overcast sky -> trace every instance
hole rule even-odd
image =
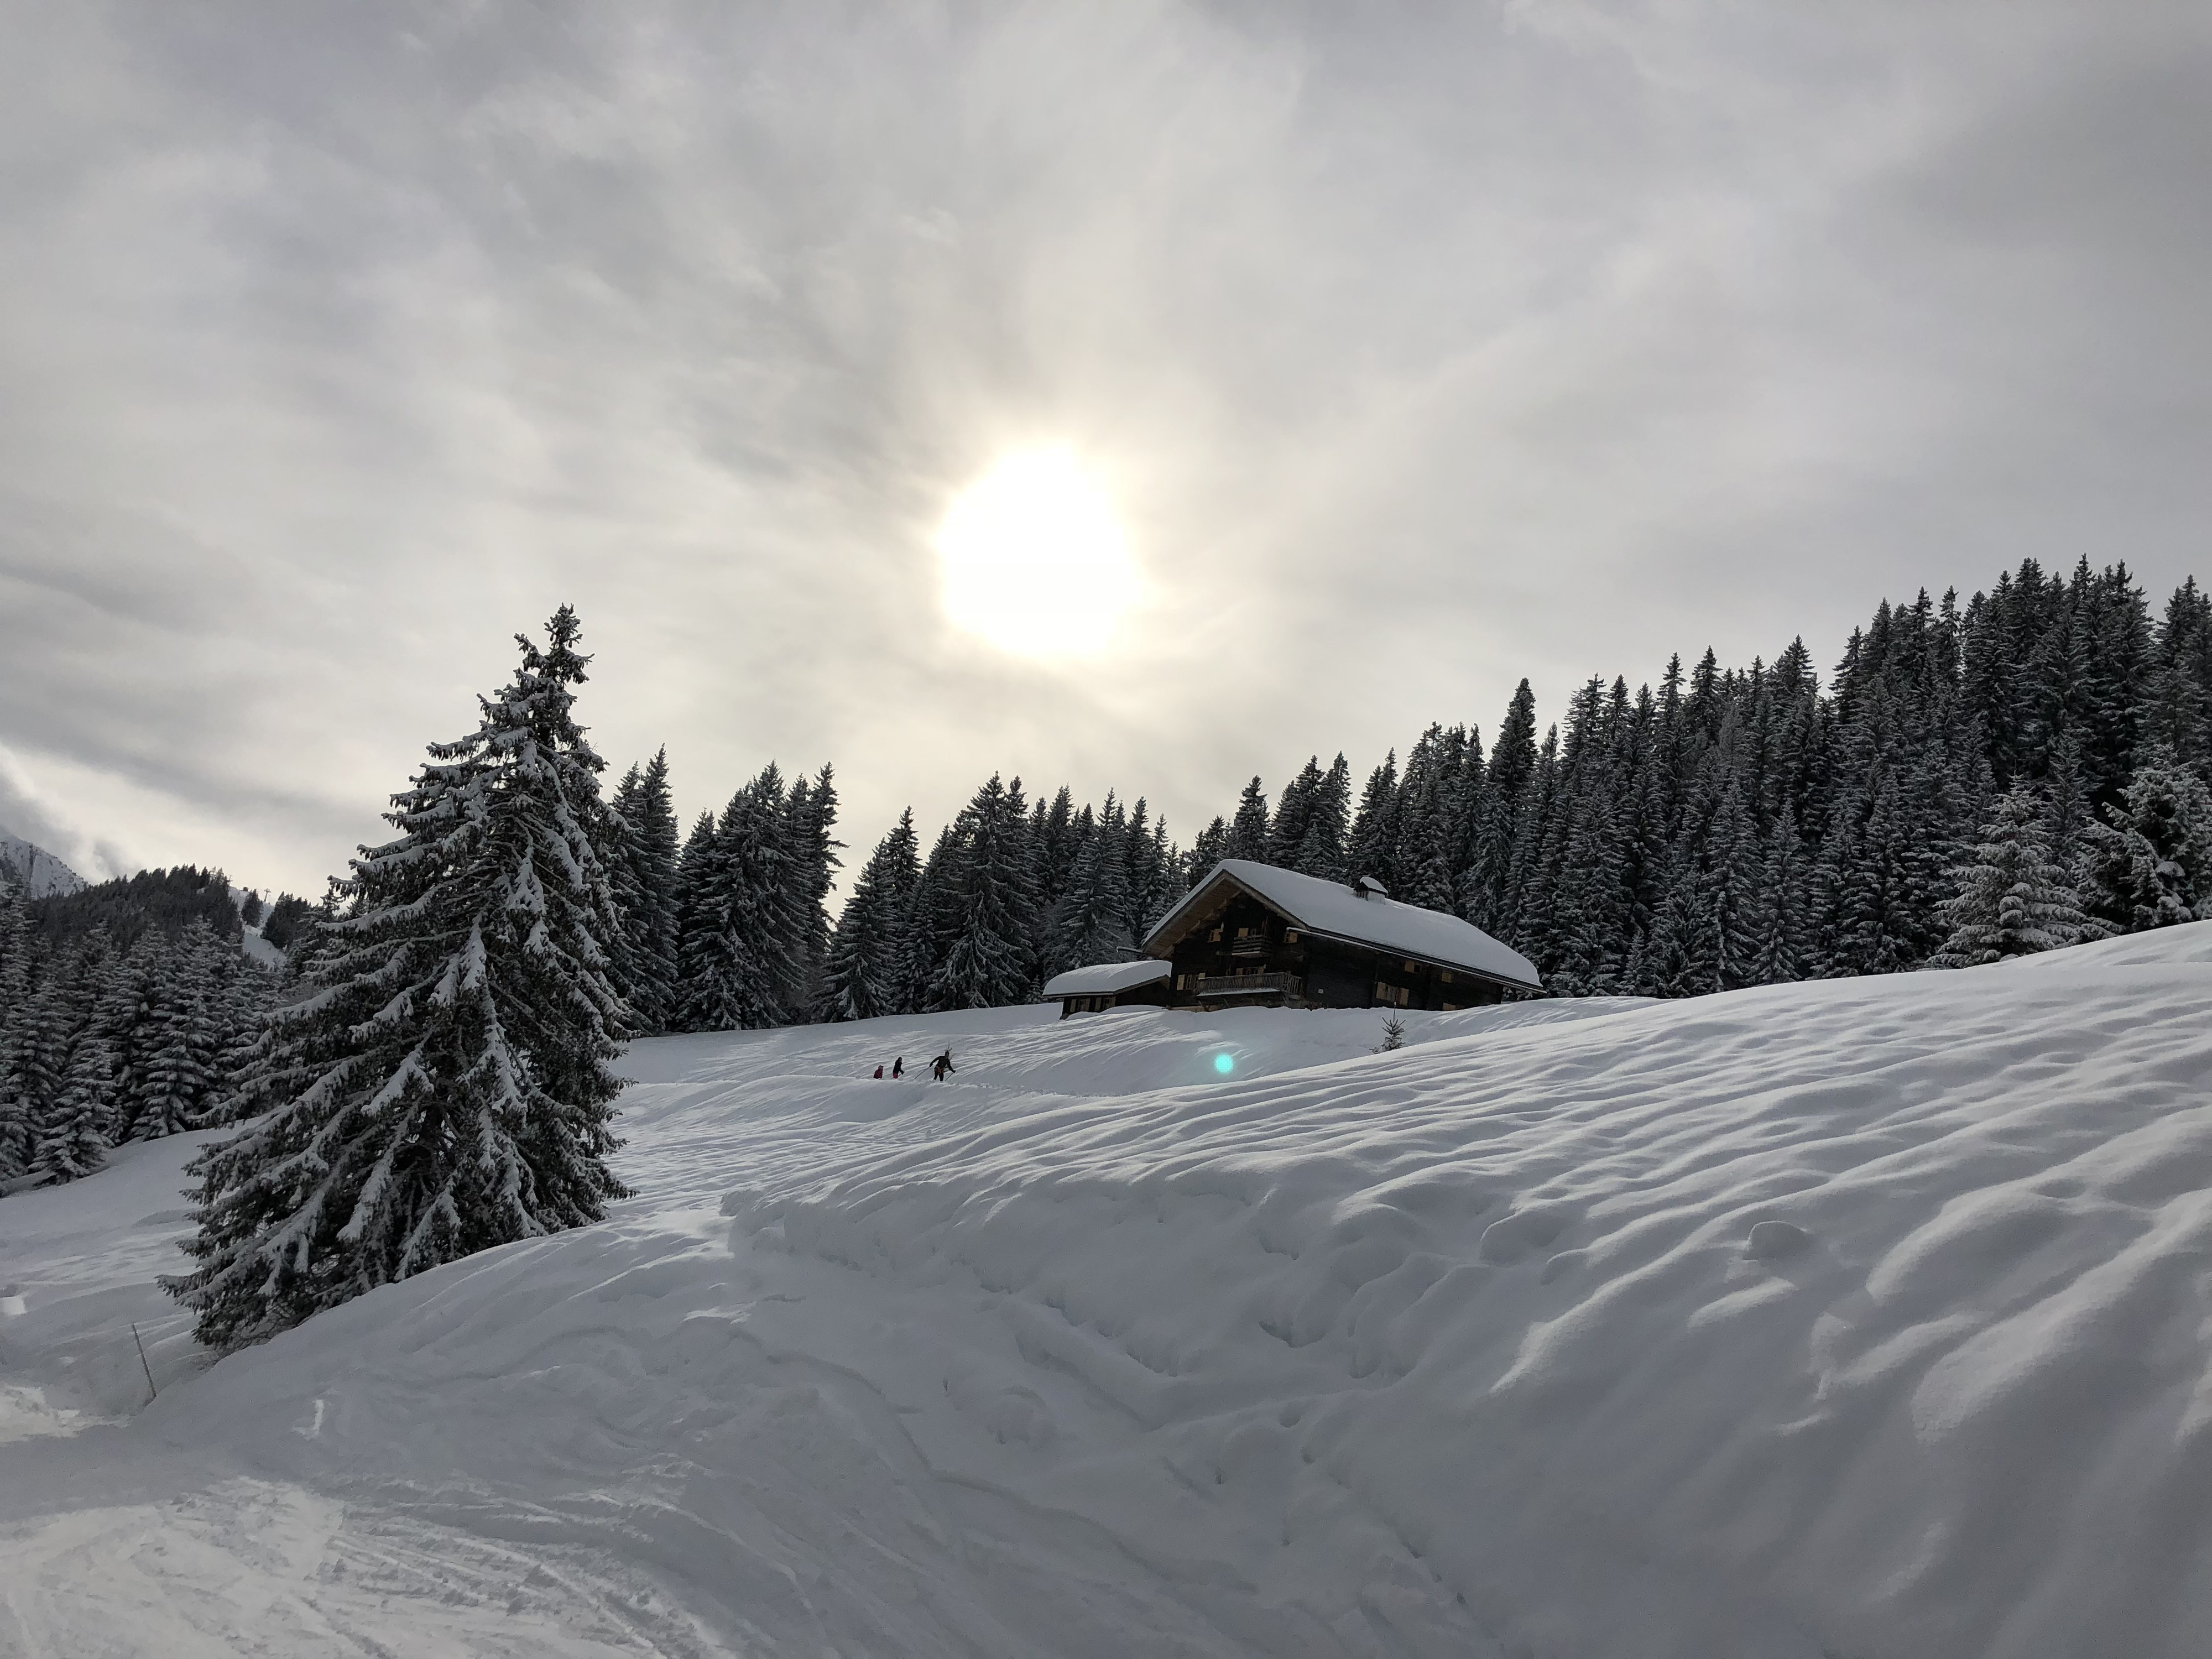
[[[318,892],[434,739],[459,736],[514,661],[510,635],[573,602],[598,658],[582,712],[617,768],[666,742],[687,817],[761,766],[838,764],[847,841],[863,851],[908,801],[929,833],[990,771],[1149,795],[1184,842],[1256,770],[1274,787],[1313,750],[1366,768],[1432,720],[1495,722],[1524,673],[1549,719],[1589,672],[1652,678],[1673,649],[1745,664],[1801,633],[1824,663],[1881,597],[1984,586],[2019,558],[2128,560],[2158,602],[2202,557],[2212,490],[2212,7],[2120,4],[63,4],[0,3],[0,821],[98,875],[155,863],[221,862],[240,881]],[[1142,593],[1103,657],[1013,657],[945,620],[933,536],[955,495],[1009,451],[1071,447],[1121,511]]]

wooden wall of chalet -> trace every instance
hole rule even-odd
[[[1097,1012],[1120,1006],[1145,1006],[1164,1007],[1172,1004],[1171,980],[1156,980],[1139,987],[1115,993],[1060,997],[1063,1019],[1074,1013]]]
[[[1176,944],[1172,958],[1176,989],[1184,990],[1192,978],[1290,970],[1283,940],[1283,918],[1249,895],[1233,889],[1224,906],[1189,932]]]
[[[1186,1005],[1198,1000],[1197,980],[1255,975],[1292,976],[1298,983],[1296,991],[1268,991],[1227,1000],[1287,1000],[1308,1006],[1339,1007],[1394,1006],[1427,1011],[1492,1005],[1502,1000],[1502,988],[1459,970],[1444,969],[1335,941],[1297,934],[1279,914],[1247,893],[1235,890],[1225,904],[1176,945],[1172,957],[1174,1000]]]

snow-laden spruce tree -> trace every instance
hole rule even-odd
[[[130,1139],[148,1140],[197,1128],[206,1097],[218,1081],[216,1064],[223,1037],[216,1000],[217,993],[216,953],[231,948],[216,936],[204,921],[194,921],[166,957],[167,974],[143,1037],[144,1058],[131,1107]]]
[[[788,943],[783,953],[793,971],[781,993],[787,1022],[813,1018],[821,1004],[830,929],[826,906],[844,843],[833,836],[839,807],[832,766],[825,763],[813,779],[795,782],[786,804],[782,828],[787,872],[783,895]]]
[[[1996,811],[1967,860],[1954,868],[1956,894],[1939,907],[1950,934],[1927,965],[1940,969],[1964,968],[2063,947],[2100,936],[2105,930],[2085,915],[2071,879],[2049,848],[2045,805],[2034,791],[2019,785],[1998,800]]]
[[[672,909],[675,925],[677,974],[672,984],[667,1030],[688,1032],[706,1029],[698,1024],[695,996],[700,954],[720,924],[710,890],[718,858],[715,813],[707,810],[700,814],[682,845],[678,861]]]
[[[594,1221],[623,1189],[608,1170],[617,1053],[627,1012],[609,979],[609,944],[619,922],[598,848],[606,843],[597,757],[573,716],[574,687],[585,678],[575,616],[565,605],[549,623],[546,650],[518,635],[523,663],[466,739],[438,745],[388,817],[401,836],[355,860],[343,914],[319,923],[328,947],[315,955],[310,995],[271,1014],[243,1092],[259,1119],[196,1158],[198,1234],[185,1245],[199,1267],[165,1286],[197,1313],[199,1340],[222,1351],[265,1338],[365,1291],[483,1249]]]
[[[65,961],[56,961],[38,1000],[33,1023],[44,1051],[40,1069],[51,1085],[37,1104],[28,1170],[46,1184],[56,1184],[95,1172],[103,1166],[112,1133],[110,1050],[96,1014],[97,994],[111,972],[111,955],[103,930],[95,930],[78,943]]]
[[[2155,745],[2125,787],[2123,804],[2106,807],[2110,823],[2088,823],[2084,830],[2092,911],[2116,932],[2131,932],[2212,918],[2212,789],[2162,746]]]
[[[1053,937],[1052,964],[1059,969],[1124,960],[1136,956],[1135,942],[1128,926],[1127,827],[1125,815],[1110,790],[1103,811],[1095,817],[1087,805],[1075,818],[1078,850],[1059,908],[1048,931]]]
[[[1147,801],[1140,796],[1131,813],[1129,827],[1129,930],[1132,939],[1141,942],[1186,890],[1181,878],[1181,860],[1173,850],[1164,819],[1150,819]],[[1325,872],[1334,878],[1341,868],[1342,811],[1341,791],[1334,804],[1325,799],[1309,828],[1304,845],[1312,855],[1302,854],[1302,867],[1306,873]],[[1341,756],[1329,778],[1341,783],[1343,763]],[[1323,820],[1322,811],[1333,812],[1333,819]]]
[[[147,1068],[161,1034],[166,999],[174,976],[173,948],[159,927],[148,927],[125,951],[114,956],[99,994],[94,1013],[108,1048],[114,1108],[111,1132],[117,1145],[135,1137],[137,1116],[147,1089]]]
[[[928,1011],[931,988],[959,929],[954,873],[963,854],[956,835],[957,823],[942,826],[929,855],[921,863],[908,908],[907,960],[902,975],[899,1012],[910,1013]]]
[[[1267,860],[1270,818],[1268,801],[1261,778],[1255,775],[1242,793],[1237,811],[1230,825],[1227,844],[1221,856],[1226,858],[1263,862]]]
[[[640,1035],[666,1030],[677,1001],[677,873],[679,834],[671,799],[665,747],[641,769],[634,766],[623,780],[614,802],[627,832],[622,838],[617,884],[625,915],[623,964],[627,982],[624,988]]]
[[[1762,877],[1764,898],[1761,927],[1751,969],[1752,984],[1782,983],[1801,978],[1808,905],[1809,862],[1790,807],[1785,803],[1778,817],[1765,848]]]
[[[699,826],[681,861],[687,888],[679,961],[683,982],[682,1028],[700,1031],[762,1029],[789,1023],[784,993],[799,976],[790,954],[795,929],[792,916],[791,871],[784,831],[788,799],[780,769],[772,762],[732,796],[718,821]]]
[[[920,877],[917,842],[909,807],[864,863],[842,913],[829,948],[824,978],[823,1018],[834,1021],[856,1020],[908,1012],[906,983],[911,950],[913,898]]]
[[[1397,836],[1399,780],[1394,749],[1369,776],[1350,829],[1344,871],[1348,878],[1373,874],[1379,879],[1389,866]],[[1228,832],[1224,830],[1210,845],[1203,834],[1194,851],[1190,879],[1196,883],[1216,860],[1230,855],[1227,848]]]
[[[947,948],[929,983],[928,1006],[933,1012],[1006,1006],[1023,1000],[1032,988],[1031,940],[1035,932],[1036,898],[1027,848],[1027,813],[1019,778],[1006,786],[995,773],[962,812],[955,828],[945,896],[954,927]]]
[[[197,1127],[206,1127],[234,1122],[236,1087],[250,1066],[266,1016],[276,1001],[281,978],[223,940],[214,940],[213,1002],[217,1033],[210,1091],[202,1102]]]

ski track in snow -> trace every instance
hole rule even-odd
[[[1514,1656],[1514,1659],[1934,1659],[2200,1653],[2212,1587],[2212,923],[1983,969],[1778,988],[1672,1004],[1559,1001],[1407,1018],[1408,1047],[1378,1056],[1379,1013],[1120,1012],[1060,1022],[1039,1009],[648,1042],[631,1050],[620,1170],[638,1192],[600,1226],[489,1253],[368,1297],[210,1369],[150,1279],[177,1266],[179,1169],[198,1136],[129,1149],[89,1181],[0,1200],[0,1653]],[[896,1053],[919,1063],[950,1041],[959,1073],[945,1085],[868,1079]],[[131,1320],[163,1392],[148,1407]]]
[[[142,1653],[222,1659],[236,1655],[559,1656],[559,1659],[722,1651],[682,1618],[660,1607],[649,1583],[606,1579],[600,1560],[571,1560],[562,1549],[523,1547],[397,1512],[349,1506],[292,1486],[237,1476],[162,1502],[83,1509],[0,1533],[9,1570],[0,1594],[0,1629],[15,1653],[64,1659],[94,1653]]]

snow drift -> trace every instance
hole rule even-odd
[[[211,1651],[278,1621],[287,1652],[350,1652],[364,1638],[422,1652],[1655,1656],[1893,1659],[2199,1652],[2212,1607],[2212,923],[1984,969],[1775,988],[1671,1004],[1560,1001],[1407,1018],[1408,1047],[1377,1055],[1378,1014],[1250,1011],[1215,1018],[1134,1009],[1059,1022],[1050,1008],[640,1043],[631,1053],[622,1174],[640,1193],[604,1225],[495,1251],[382,1291],[197,1374],[172,1315],[154,1335],[160,1400],[139,1414],[112,1322],[151,1310],[145,1279],[174,1221],[141,1207],[181,1152],[155,1146],[81,1184],[0,1201],[0,1368],[21,1431],[0,1458],[1,1650]],[[946,1085],[869,1080],[876,1063],[952,1044],[959,1073]],[[155,1543],[226,1592],[156,1596]]]

